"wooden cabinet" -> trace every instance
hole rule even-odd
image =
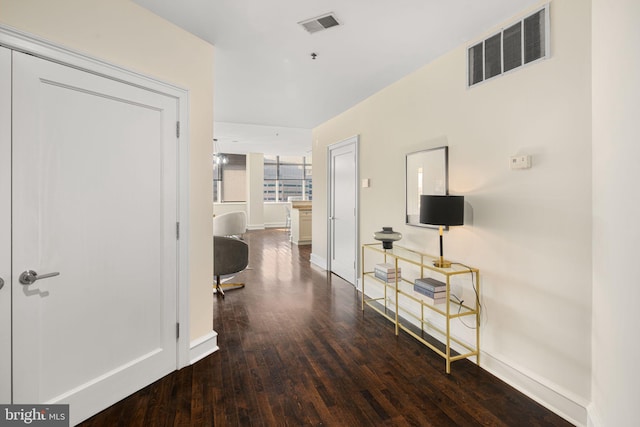
[[[480,296],[479,269],[459,263],[453,263],[451,268],[439,268],[432,266],[436,257],[395,245],[391,250],[383,250],[381,243],[362,245],[362,311],[369,307],[386,318],[394,324],[396,336],[403,330],[444,358],[446,363],[446,372],[450,373],[451,362],[475,356],[476,363],[480,364]],[[459,318],[468,328],[475,329],[475,343],[471,344],[453,336],[451,332],[452,322]],[[415,288],[415,279],[425,279],[433,282],[438,281],[442,283],[440,297],[435,300],[424,294],[423,288]],[[451,289],[454,282],[458,293],[465,292],[472,298],[462,298]],[[453,351],[452,346],[456,347],[460,352]]]
[[[308,207],[302,207],[298,208],[294,207],[291,211],[291,236],[290,238],[291,242],[297,245],[306,245],[311,244],[312,238],[312,211],[310,206]]]

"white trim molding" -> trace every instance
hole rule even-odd
[[[486,352],[481,352],[481,367],[485,370],[497,377],[543,406],[575,425],[583,427],[587,425],[587,415],[589,403],[585,399],[578,397],[556,385],[549,383],[520,368],[516,368],[514,363],[503,361]]]
[[[599,414],[599,412],[593,403],[591,403],[587,408],[587,427],[600,427],[605,425],[601,422],[601,418]]]
[[[270,223],[265,223],[263,229],[280,228],[286,228],[287,226],[286,222],[272,222]]]
[[[327,269],[327,260],[314,253],[312,253],[310,257],[310,263],[316,266],[321,268],[321,269],[326,271]]]
[[[217,342],[217,332],[211,330],[211,332],[199,338],[194,340],[190,342],[189,359],[189,364],[193,364],[204,358],[209,355],[219,350]]]

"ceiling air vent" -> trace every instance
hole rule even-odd
[[[304,27],[305,30],[311,34],[333,27],[340,25],[333,13],[330,13],[314,18],[297,23]]]

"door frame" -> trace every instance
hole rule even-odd
[[[174,98],[177,104],[179,127],[179,135],[176,139],[178,144],[177,151],[177,220],[179,224],[179,238],[177,242],[177,317],[176,322],[180,324],[180,332],[177,340],[176,369],[190,365],[189,290],[189,173],[189,93],[187,89],[127,69],[83,54],[22,32],[0,25],[0,46],[36,56],[44,59],[148,90]]]
[[[343,148],[350,145],[354,146],[355,166],[354,181],[355,189],[355,215],[354,240],[355,267],[354,276],[354,287],[360,290],[359,282],[360,262],[359,239],[359,228],[360,224],[359,217],[360,188],[359,183],[359,135],[355,135],[341,141],[331,144],[327,146],[327,272],[332,273],[331,259],[332,235],[331,231],[332,227],[331,219],[334,194],[333,193],[331,184],[333,168],[331,159],[334,150]]]
[[[11,401],[12,381],[4,381],[12,378],[12,349],[10,345],[3,345],[11,342],[12,306],[12,258],[11,243],[12,239],[11,214],[11,189],[12,185],[11,152],[11,124],[12,120],[11,79],[11,50],[0,47],[0,278],[4,280],[4,285],[0,286],[0,376],[3,380],[0,384],[0,402],[7,403]]]

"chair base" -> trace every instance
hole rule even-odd
[[[227,291],[239,289],[246,287],[244,283],[227,283],[221,284],[218,277],[216,280],[216,285],[214,290],[214,294],[221,295],[223,299],[225,296],[224,290],[226,289]]]

